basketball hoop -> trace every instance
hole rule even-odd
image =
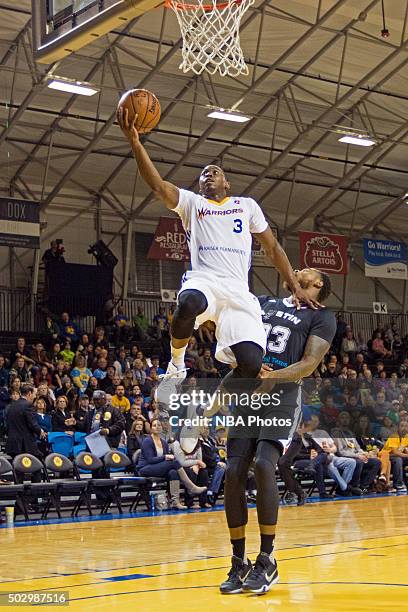
[[[255,0],[228,0],[224,2],[213,0],[211,4],[205,4],[203,0],[193,0],[188,3],[180,2],[176,0],[166,0],[165,6],[172,9],[176,15],[180,26],[183,42],[182,52],[183,60],[179,67],[185,72],[191,70],[197,74],[201,74],[204,70],[213,75],[218,71],[221,76],[227,75],[235,77],[241,74],[248,75],[249,71],[245,63],[243,54],[240,44],[239,28],[242,17]]]

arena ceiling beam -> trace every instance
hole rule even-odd
[[[55,131],[58,127],[66,112],[67,114],[78,98],[78,95],[75,94],[70,96],[63,108],[61,112],[61,117],[56,118],[47,129],[37,143],[30,152],[22,165],[20,166],[11,180],[13,183],[22,174],[28,165],[36,155],[40,148],[47,140],[50,134]],[[111,48],[115,46],[120,40],[134,25],[141,17],[138,17],[131,21],[110,45],[110,47],[103,53],[101,60],[103,62],[105,57],[109,54]],[[94,79],[100,68],[100,63],[98,60],[86,76],[84,80],[90,82]]]
[[[275,61],[265,72],[248,87],[246,91],[232,107],[237,109],[249,93],[253,91],[283,62],[303,44],[317,29],[317,24],[315,24],[297,40],[282,54]],[[165,179],[168,180],[174,175],[183,164],[186,159],[201,145],[217,126],[215,120],[202,134],[198,140],[190,147],[186,151],[178,161],[170,172],[166,175]],[[348,0],[338,0],[338,2],[321,17],[319,23],[323,23],[332,16],[339,7],[345,4]],[[234,145],[230,145],[225,149],[228,149],[236,144],[244,133],[252,127],[257,118],[255,117],[250,120],[234,139]],[[135,210],[133,214],[133,218],[140,214],[153,198],[153,194],[149,194]],[[258,114],[269,108],[275,99],[276,95],[275,93],[258,112]],[[367,7],[372,7],[376,5],[379,0],[372,0]],[[334,42],[330,41],[324,48],[331,46]],[[320,57],[323,51],[319,51],[316,55]],[[245,27],[249,21],[250,17],[242,26]],[[333,38],[337,40],[339,34]],[[306,68],[310,65],[308,61]],[[354,19],[349,23],[354,23]],[[301,70],[305,69],[304,65]]]

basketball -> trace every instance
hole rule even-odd
[[[160,119],[161,113],[160,103],[155,95],[150,91],[143,89],[133,89],[125,93],[121,98],[118,105],[118,109],[128,110],[129,121],[133,121],[135,114],[137,118],[135,126],[140,135],[148,133],[156,127]]]

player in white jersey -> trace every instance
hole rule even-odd
[[[248,273],[251,263],[252,233],[264,248],[272,263],[286,282],[298,307],[302,301],[313,308],[319,307],[318,303],[310,299],[297,280],[286,254],[277,241],[268,224],[260,207],[253,199],[228,195],[230,187],[222,169],[215,165],[205,167],[200,176],[198,195],[180,188],[162,179],[139,139],[134,120],[130,123],[127,110],[118,110],[119,123],[132,148],[141,175],[157,197],[181,217],[190,244],[191,270],[185,274],[171,325],[171,359],[167,372],[182,380],[185,376],[185,365],[184,360],[186,347],[195,327],[209,320],[215,322],[217,341],[216,358],[225,363],[237,364],[236,368],[227,375],[231,383],[238,383],[238,379],[254,380],[260,371],[266,343],[266,336],[262,322],[261,309],[257,299],[248,289]]]

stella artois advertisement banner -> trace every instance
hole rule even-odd
[[[149,259],[164,260],[189,261],[190,256],[187,239],[181,220],[177,218],[161,217],[158,224],[154,237],[147,256]]]
[[[300,268],[308,267],[315,268],[328,273],[341,274],[347,274],[348,260],[347,253],[348,242],[346,236],[322,233],[310,232],[299,232],[300,248]]]

